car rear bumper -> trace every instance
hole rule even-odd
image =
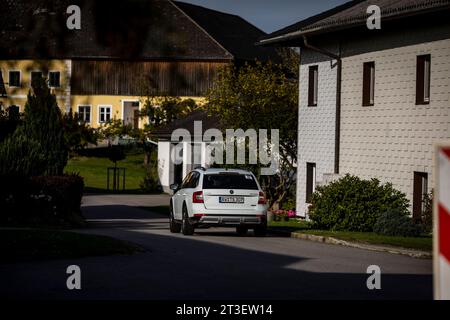
[[[232,227],[245,225],[248,226],[252,226],[266,224],[267,218],[265,214],[259,215],[210,215],[198,216],[193,218],[193,222],[198,225]]]

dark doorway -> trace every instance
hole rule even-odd
[[[414,172],[414,176],[413,197],[413,219],[416,221],[420,221],[424,210],[424,197],[428,192],[428,174],[423,172]]]
[[[183,163],[179,164],[175,164],[174,167],[174,183],[180,185],[181,185],[183,178]]]

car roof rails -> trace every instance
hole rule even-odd
[[[194,170],[199,170],[206,171],[206,169],[202,166],[198,166],[200,167],[195,167]]]

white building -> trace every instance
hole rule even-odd
[[[430,0],[405,0],[395,1],[381,0],[376,1],[353,1],[273,33],[260,42],[265,45],[273,44],[301,48],[299,119],[297,210],[300,215],[306,216],[309,196],[317,186],[348,173],[364,178],[377,178],[384,182],[392,182],[395,187],[406,194],[411,203],[413,216],[421,215],[423,195],[433,188],[433,144],[450,138],[450,1]],[[381,10],[381,29],[370,30],[367,26],[367,8],[375,3]]]
[[[203,134],[209,129],[215,129],[219,128],[219,120],[215,117],[208,116],[206,111],[196,110],[186,117],[182,119],[176,120],[168,125],[157,130],[154,134],[159,138],[158,145],[158,174],[163,191],[169,193],[171,184],[176,183],[180,184],[182,180],[189,172],[197,167],[209,168],[210,164],[210,158],[207,151],[207,143],[203,141]],[[176,152],[175,148],[180,143],[172,140],[172,134],[178,129],[187,130],[190,136],[190,142],[182,142],[182,148],[178,151],[182,160],[179,164],[172,154]],[[195,126],[195,122],[201,123],[201,130],[196,133]]]

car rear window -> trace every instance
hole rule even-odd
[[[241,189],[258,190],[257,184],[254,178],[251,174],[210,174],[208,175],[204,175],[203,182],[203,189]]]

